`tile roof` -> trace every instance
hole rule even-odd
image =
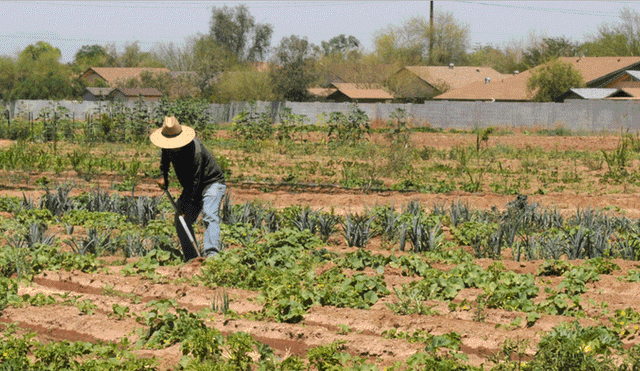
[[[484,81],[487,76],[492,80],[497,80],[506,76],[489,67],[452,66],[454,67],[444,66],[408,66],[404,68],[413,73],[421,79],[435,87],[445,84],[451,89],[459,88],[478,81]]]
[[[109,67],[92,67],[83,73],[83,76],[88,74],[91,70],[92,71],[101,77],[111,85],[115,85],[119,81],[123,81],[127,80],[131,78],[139,78],[140,74],[144,71],[148,71],[154,73],[170,73],[171,71],[166,68],[131,68]]]
[[[496,80],[492,79],[490,83],[478,82],[473,83],[465,87],[451,90],[433,98],[439,100],[485,100],[520,101],[526,101],[530,100],[526,87],[527,81],[531,75],[531,71],[541,67],[539,66],[515,75],[505,75],[506,77]],[[561,57],[561,61],[569,63],[581,73],[587,86],[595,87],[600,86],[599,81],[604,80],[610,75],[622,71],[631,66],[640,65],[640,57]]]
[[[376,86],[372,86],[362,85],[350,83],[334,83],[330,85],[332,85],[339,91],[344,94],[351,99],[394,99],[394,96],[385,90]]]
[[[320,97],[326,97],[338,90],[334,88],[308,88],[307,91],[312,95]]]

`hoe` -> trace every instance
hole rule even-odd
[[[190,241],[193,245],[197,253],[198,257],[201,257],[200,251],[198,247],[194,237],[191,233],[185,221],[184,217],[180,212],[175,201],[169,192],[168,188],[164,188],[164,191],[173,206],[176,213],[180,222]]]

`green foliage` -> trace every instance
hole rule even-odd
[[[293,135],[296,131],[300,130],[302,125],[304,125],[305,115],[293,114],[291,108],[283,108],[280,113],[280,123],[276,129],[276,138],[281,142],[287,142],[293,140]]]
[[[237,138],[242,141],[252,143],[256,140],[264,140],[271,137],[273,135],[274,129],[271,113],[266,111],[258,112],[256,102],[251,102],[248,107],[242,110],[233,120],[233,124],[232,131]]]
[[[390,140],[394,149],[398,149],[408,145],[411,134],[411,129],[410,127],[411,119],[408,115],[405,110],[398,108],[394,112],[390,114],[390,119],[387,124],[388,128],[387,136]]]
[[[94,314],[96,309],[97,309],[97,305],[90,300],[86,299],[82,301],[77,303],[77,307],[80,311],[80,312],[84,314],[92,315]]]
[[[270,42],[271,36],[273,31],[272,26],[268,24],[256,23],[254,18],[250,13],[246,5],[241,4],[232,8],[227,6],[221,7],[213,7],[210,22],[209,34],[211,41],[220,46],[227,52],[230,58],[239,61],[261,61],[265,55]]]
[[[39,342],[35,340],[36,334],[22,331],[20,336],[14,327],[10,327],[1,334],[3,340],[0,344],[0,363],[4,368],[14,370],[43,370],[47,369],[84,370],[127,370],[132,371],[155,370],[158,362],[152,359],[141,358],[127,349],[128,341],[125,337],[120,343],[98,343],[58,341]]]
[[[109,314],[110,317],[114,317],[119,320],[121,320],[132,315],[128,312],[130,312],[130,308],[127,306],[120,305],[116,303],[112,305],[112,308],[113,312]]]
[[[0,311],[4,309],[7,305],[9,300],[12,296],[17,296],[18,292],[18,282],[14,279],[9,278],[4,276],[0,276]]]
[[[13,88],[8,96],[11,100],[20,99],[53,99],[58,100],[67,98],[71,98],[78,93],[77,87],[72,86],[72,72],[69,66],[59,63],[61,55],[60,49],[54,47],[48,43],[40,41],[35,44],[28,45],[19,55],[16,66],[16,74],[13,83]]]
[[[616,184],[620,183],[630,175],[628,168],[633,154],[640,152],[640,138],[636,135],[627,132],[621,135],[618,145],[610,152],[601,149],[601,152],[607,165],[608,170],[602,180]]]
[[[203,100],[186,98],[170,101],[163,97],[154,108],[150,115],[156,127],[161,127],[165,117],[175,116],[180,123],[191,127],[198,131],[205,131],[212,123],[212,115],[208,101]]]
[[[213,89],[211,100],[216,103],[243,102],[249,102],[256,101],[269,102],[278,101],[277,97],[273,91],[273,86],[270,73],[267,71],[256,70],[254,64],[246,64],[234,68],[221,74]]]
[[[386,296],[390,293],[385,284],[383,277],[379,275],[371,277],[365,274],[357,273],[350,277],[341,272],[335,267],[316,278],[319,283],[317,288],[321,304],[343,307],[366,309],[373,305],[382,297]]]
[[[562,323],[544,336],[537,345],[538,349],[532,360],[527,363],[527,370],[537,370],[541,369],[554,371],[578,369],[583,370],[613,370],[611,356],[613,351],[622,349],[622,344],[617,335],[611,330],[603,326],[591,327],[583,327],[576,321],[569,323]]]
[[[307,90],[314,78],[313,61],[314,46],[310,44],[306,38],[301,38],[295,35],[290,36],[282,38],[279,45],[274,49],[274,60],[278,68],[274,68],[270,69],[270,75],[273,86],[273,91],[277,97],[283,100],[298,102],[309,100],[309,94]]]
[[[466,221],[450,229],[456,241],[460,244],[466,246],[476,246],[487,241],[490,236],[497,231],[498,227],[497,223],[489,223],[477,221]]]
[[[554,60],[534,70],[533,71],[527,82],[527,89],[532,96],[533,101],[540,102],[552,102],[559,96],[571,88],[578,88],[584,86],[584,81],[582,75],[569,63],[558,60]]]
[[[327,120],[328,130],[327,135],[330,141],[335,141],[339,144],[346,144],[353,145],[361,142],[365,137],[365,136],[370,134],[370,120],[368,116],[354,104],[350,104],[348,113],[336,112],[332,112]]]
[[[313,348],[308,351],[307,357],[311,365],[312,365],[319,371],[328,371],[344,367],[345,353],[339,352],[344,349],[345,341],[335,341],[329,344]]]
[[[143,346],[152,349],[159,349],[168,347],[181,341],[188,335],[190,331],[204,329],[206,326],[197,314],[191,313],[182,308],[175,308],[175,314],[169,311],[169,308],[175,307],[175,301],[155,300],[148,303],[146,307],[151,307],[151,310],[144,316],[143,323],[149,327],[148,330],[141,334],[140,343]]]
[[[570,270],[571,266],[570,264],[564,261],[558,260],[545,260],[539,267],[536,274],[539,276],[561,276],[566,272]]]
[[[494,274],[484,288],[484,293],[478,297],[478,301],[483,303],[489,308],[498,308],[528,312],[536,309],[532,300],[537,296],[539,289],[535,284],[534,276],[529,274],[517,274],[511,271],[507,271],[499,274]]]

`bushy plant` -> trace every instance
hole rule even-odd
[[[616,370],[611,357],[614,350],[622,350],[622,343],[613,331],[603,326],[583,327],[576,321],[569,323],[562,323],[546,334],[537,345],[537,351],[532,359],[526,365],[526,370],[547,370],[552,371],[575,370]]]
[[[345,114],[341,112],[332,112],[329,116],[327,123],[329,129],[327,134],[330,140],[336,141],[340,144],[356,144],[362,141],[365,137],[365,136],[370,134],[370,118],[355,104],[351,104],[349,107],[349,111]]]
[[[255,102],[251,102],[248,107],[241,111],[239,114],[234,117],[233,122],[232,131],[237,138],[243,141],[252,142],[256,140],[264,140],[271,137],[273,135],[274,129],[271,113],[266,111],[260,112],[258,110]]]

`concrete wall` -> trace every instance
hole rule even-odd
[[[560,127],[575,131],[601,131],[640,130],[640,102],[629,100],[608,101],[604,100],[571,100],[564,103],[523,103],[428,101],[422,104],[396,104],[374,103],[357,105],[373,120],[388,120],[391,114],[398,108],[404,109],[418,125],[447,129],[468,129],[477,125],[481,127],[520,128],[540,128],[553,129]],[[349,112],[350,103],[335,103],[257,102],[257,108],[261,112],[269,109],[276,121],[278,114],[283,107],[291,108],[293,114],[306,116],[305,123],[312,124],[320,122],[323,113],[328,116],[331,112]],[[56,104],[67,108],[76,120],[84,120],[88,113],[97,113],[108,108],[108,102],[91,102],[61,101]],[[50,101],[17,101],[5,105],[12,117],[20,115],[26,118],[29,111],[34,119],[43,108],[52,107],[57,103]],[[211,104],[211,113],[215,122],[231,122],[235,116],[249,105],[245,101],[226,104]],[[133,107],[133,102],[128,102],[129,107]],[[157,103],[148,103],[151,108]]]

